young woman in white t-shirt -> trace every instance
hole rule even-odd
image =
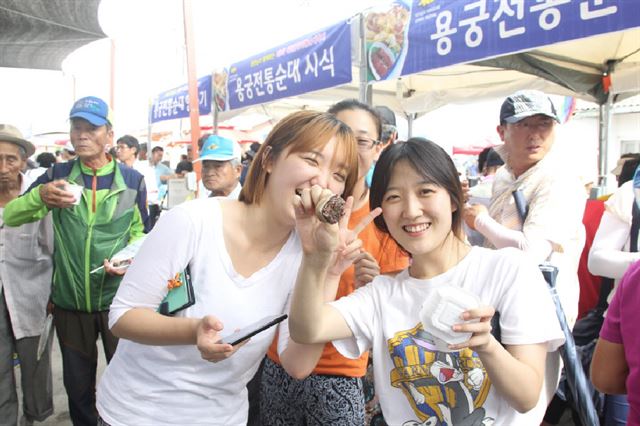
[[[103,375],[97,391],[97,408],[103,424],[112,425],[230,425],[247,424],[247,405],[246,385],[257,369],[277,329],[273,327],[236,346],[220,343],[221,338],[268,315],[285,313],[303,256],[302,247],[317,244],[315,228],[328,226],[309,217],[296,223],[295,206],[312,208],[313,202],[334,194],[350,195],[357,176],[357,156],[355,139],[350,129],[331,114],[303,111],[288,115],[274,127],[258,152],[249,172],[239,199],[210,198],[184,203],[167,212],[148,236],[124,278],[111,306],[110,325],[115,335],[121,338],[117,351]],[[189,265],[195,294],[195,304],[171,318],[155,312],[167,291],[167,281]],[[292,375],[307,375],[316,364],[323,346],[298,345],[285,339],[280,339],[285,348],[281,354],[282,365]],[[338,278],[348,263],[348,253],[357,254],[359,242],[350,236],[342,262],[334,261],[330,274],[304,278],[313,281]],[[331,228],[346,230],[346,219]],[[348,196],[347,208],[353,200]]]
[[[298,342],[313,343],[331,341],[344,356],[355,357],[371,348],[374,360],[376,392],[379,397],[385,419],[391,425],[539,425],[544,413],[535,407],[542,388],[546,353],[555,349],[564,341],[547,286],[536,265],[515,249],[492,250],[465,245],[461,232],[462,189],[453,162],[443,149],[426,139],[414,138],[406,142],[392,145],[383,152],[377,164],[371,188],[370,205],[374,216],[381,208],[382,214],[373,221],[380,230],[391,235],[398,244],[411,255],[412,262],[408,269],[393,277],[378,276],[368,285],[334,302],[324,303],[323,284],[304,279],[330,264],[331,244],[307,249],[309,254],[296,285],[290,313],[289,325],[293,339]],[[461,344],[448,346],[448,351],[436,350],[432,334],[423,328],[419,314],[423,303],[439,289],[448,286],[461,287],[479,298],[482,306],[464,312],[459,322],[451,327],[454,332],[471,332],[471,339]],[[501,342],[492,337],[490,321],[496,310],[500,312]]]

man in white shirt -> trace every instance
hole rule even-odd
[[[582,215],[585,207],[586,194],[578,177],[565,173],[566,166],[553,149],[555,138],[555,126],[559,122],[554,105],[548,96],[539,91],[525,90],[516,93],[506,98],[501,107],[500,120],[497,130],[504,145],[495,148],[505,162],[505,166],[498,170],[494,181],[490,208],[480,204],[465,206],[464,216],[467,226],[480,232],[485,238],[485,245],[493,248],[515,247],[527,252],[538,264],[547,261],[559,268],[556,287],[570,327],[575,323],[578,309],[579,287],[577,269],[585,237]],[[555,390],[559,376],[559,355],[555,352],[547,357],[545,389],[538,406],[549,402]],[[513,195],[513,191],[520,191],[528,211],[524,220],[520,219]]]
[[[241,150],[239,145],[235,142],[227,138],[216,135],[210,135],[205,140],[199,154],[199,158],[193,161],[202,161],[202,184],[206,192],[200,188],[200,197],[211,197],[218,196],[237,199],[241,191],[240,178],[242,172],[241,155]]]
[[[528,90],[515,93],[507,98],[502,106],[497,130],[504,144],[495,148],[507,165],[497,172],[494,182],[490,206],[474,205],[465,207],[465,220],[468,226],[481,232],[485,237],[488,246],[496,248],[516,247],[528,252],[540,263],[547,260],[559,267],[558,289],[569,324],[575,322],[579,291],[577,276],[577,267],[584,240],[584,228],[581,221],[586,199],[585,191],[578,177],[563,172],[568,168],[563,165],[553,149],[555,138],[555,127],[558,121],[553,103],[546,95],[538,91]],[[523,223],[518,214],[513,195],[516,190],[520,191],[529,210]]]
[[[116,155],[118,160],[124,164],[140,172],[144,177],[145,183],[147,190],[147,200],[148,208],[159,205],[159,194],[155,170],[148,160],[138,160],[138,156],[140,149],[140,145],[137,139],[130,135],[124,135],[117,140],[116,145]],[[149,219],[149,224],[145,227],[150,230],[155,223],[150,214]]]

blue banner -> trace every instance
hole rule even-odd
[[[408,0],[397,2],[380,12],[369,13],[366,18],[366,31],[370,80],[382,80],[461,63],[466,63],[537,48],[547,45],[640,26],[639,1],[631,0],[413,0],[411,5]]]
[[[160,94],[154,101],[150,110],[150,122],[153,123],[166,120],[189,117],[189,107],[188,84],[179,87]],[[199,113],[201,115],[211,114],[212,83],[210,75],[198,79],[198,91]]]
[[[236,109],[348,83],[352,81],[351,64],[351,33],[349,24],[344,22],[300,38],[296,40],[234,64],[228,69],[228,75],[216,73],[216,104],[220,110]]]

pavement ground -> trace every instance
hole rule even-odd
[[[72,426],[70,419],[68,409],[67,398],[63,383],[62,372],[62,360],[58,342],[55,335],[53,340],[52,357],[53,392],[54,406],[54,414],[52,415],[43,422],[35,422],[34,425],[38,426],[42,425],[51,426]],[[101,341],[96,342],[99,350],[98,367],[98,381],[106,366],[106,361]],[[572,426],[573,424],[569,413],[566,411],[558,426]],[[20,372],[19,366],[15,368],[17,382],[19,387],[20,380],[19,376]],[[19,388],[19,400],[22,401],[22,397]]]
[[[59,345],[56,337],[54,334],[52,352],[52,374],[54,413],[43,422],[35,422],[34,425],[61,426],[71,426],[72,424],[69,416],[67,396],[63,385],[62,368],[62,360]],[[102,346],[102,343],[99,339],[97,343],[99,352],[98,359],[98,381],[106,366],[106,360]],[[16,379],[18,385],[19,401],[22,402],[20,383],[20,367],[15,367]],[[22,411],[22,407],[20,407],[20,414]]]

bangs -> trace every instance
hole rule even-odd
[[[444,189],[448,192],[452,205],[455,209],[452,214],[452,224],[451,229],[458,238],[463,239],[462,216],[462,209],[464,205],[462,189],[456,168],[451,158],[443,149],[433,142],[424,138],[414,137],[407,141],[391,145],[384,150],[377,163],[372,181],[370,196],[370,209],[372,210],[382,205],[383,197],[387,190],[395,167],[402,161],[406,161],[418,175],[422,177],[425,183],[434,185]],[[382,215],[374,218],[374,223],[382,232],[389,233]]]
[[[431,171],[431,168],[427,169],[423,167],[421,167],[421,163],[417,157],[413,156],[409,156],[409,157],[401,159],[397,159],[392,165],[392,170],[397,164],[397,163],[403,160],[407,162],[415,172],[423,178],[423,183],[434,185],[438,187],[445,188],[440,180],[435,177]]]
[[[321,151],[332,138],[336,138],[336,149],[330,163],[332,168],[342,167],[346,175],[344,191],[341,195],[345,198],[352,194],[358,175],[358,161],[356,140],[349,127],[330,114],[315,111],[305,110],[292,113],[281,120],[275,125],[256,154],[249,169],[238,200],[250,204],[259,204],[269,180],[269,174],[264,166],[265,161],[275,160],[282,155],[287,156],[294,153],[304,152]]]

